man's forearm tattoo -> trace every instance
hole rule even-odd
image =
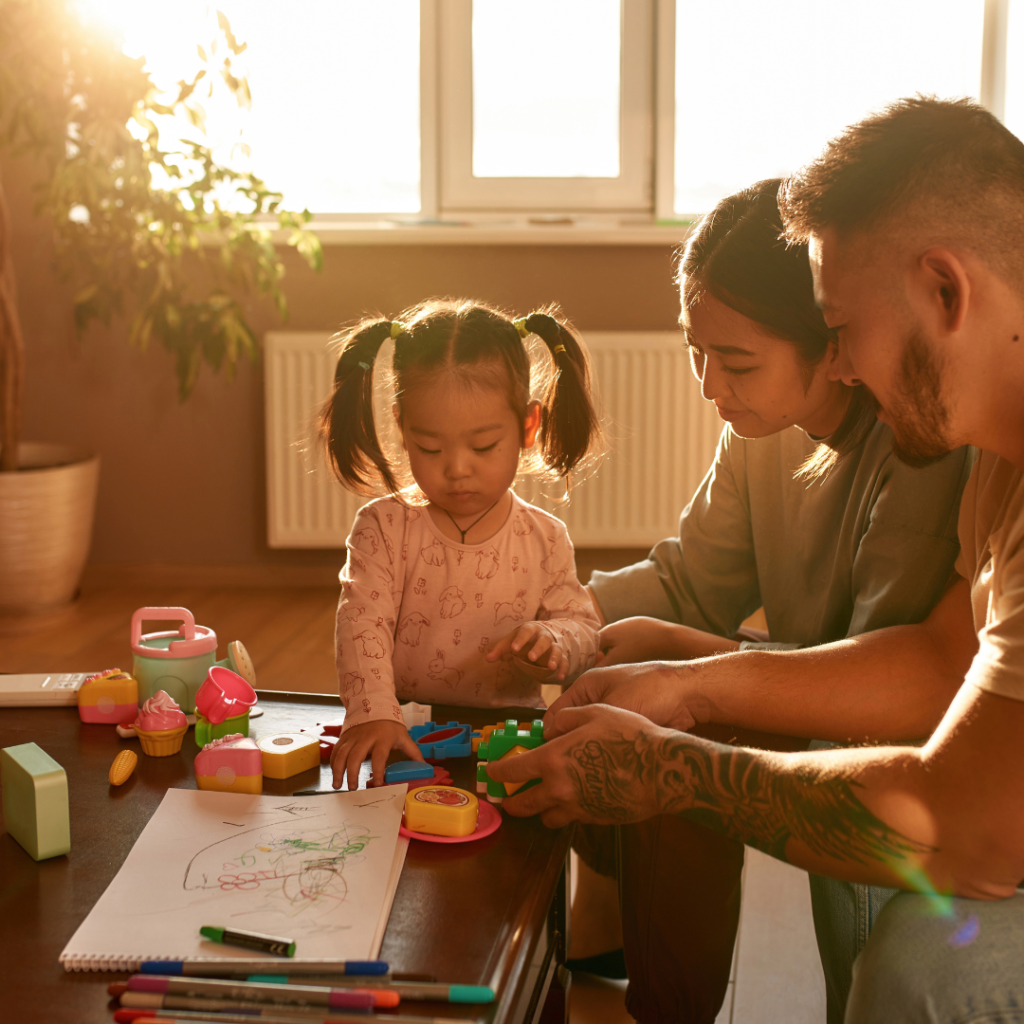
[[[784,860],[787,842],[792,838],[804,843],[814,854],[864,865],[881,862],[895,866],[933,850],[893,829],[873,814],[858,798],[859,783],[804,764],[797,773],[775,774],[754,751],[724,747],[677,734],[656,741],[644,736],[585,742],[572,750],[570,772],[581,809],[598,818],[615,821],[633,820],[639,790],[653,783],[661,813],[681,815]]]

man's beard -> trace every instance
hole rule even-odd
[[[886,411],[893,434],[893,453],[904,463],[915,468],[922,468],[936,462],[950,452],[956,446],[947,438],[949,412],[942,398],[942,373],[941,366],[923,340],[919,331],[914,331],[906,337],[892,404]],[[878,406],[877,399],[870,395],[871,400]]]

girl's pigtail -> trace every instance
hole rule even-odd
[[[580,464],[599,441],[601,430],[591,396],[589,363],[584,348],[573,333],[547,313],[533,313],[522,321],[526,329],[543,340],[553,357],[556,370],[542,397],[542,418],[539,436],[541,454],[545,463],[564,477]]]
[[[319,434],[335,474],[347,489],[366,495],[373,495],[375,483],[382,481],[390,494],[398,490],[391,466],[382,449],[376,432],[373,404],[373,363],[383,342],[402,330],[401,325],[387,321],[374,321],[360,326],[345,342],[337,363],[333,393],[322,409],[319,420]]]

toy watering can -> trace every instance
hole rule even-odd
[[[210,668],[216,665],[231,669],[255,688],[255,675],[251,660],[241,642],[236,640],[228,645],[228,658],[216,661],[217,637],[213,630],[195,623],[194,617],[188,609],[180,607],[143,607],[134,612],[131,622],[131,647],[134,658],[132,675],[138,682],[138,699],[140,704],[160,690],[166,691],[187,715],[195,712],[195,696],[206,678]],[[142,624],[148,620],[178,621],[182,624],[178,630],[142,634]]]

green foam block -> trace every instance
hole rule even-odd
[[[2,792],[4,824],[12,837],[37,861],[67,854],[70,850],[70,830],[67,776],[63,768],[34,742],[0,749],[0,788]]]

